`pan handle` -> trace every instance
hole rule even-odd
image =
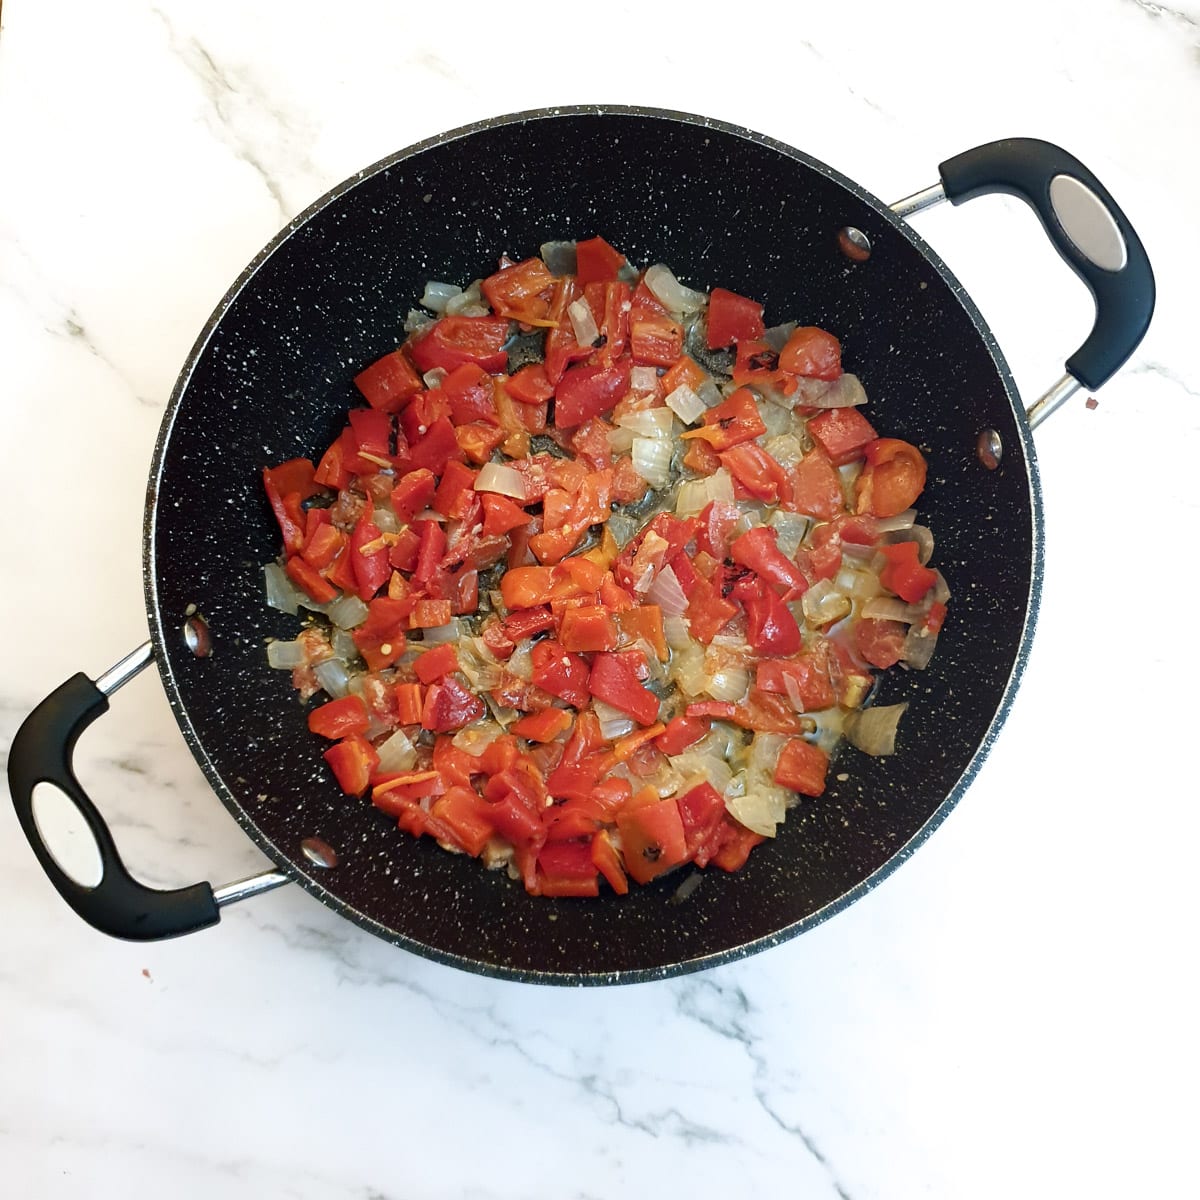
[[[28,715],[14,738],[9,755],[8,779],[18,819],[36,857],[60,895],[80,917],[97,929],[112,936],[137,941],[158,940],[192,932],[217,923],[221,901],[232,901],[289,881],[289,877],[275,871],[216,893],[207,881],[168,891],[149,888],[131,877],[118,852],[106,822],[76,778],[72,763],[74,746],[82,732],[109,708],[108,697],[152,661],[152,646],[147,642],[94,682],[81,672],[70,678],[47,697]],[[38,826],[34,798],[38,786],[54,787],[71,801],[87,823],[99,855],[101,874],[94,886],[77,880],[59,864]]]
[[[1096,322],[1084,343],[1066,362],[1067,376],[1030,413],[1031,420],[1040,419],[1080,385],[1096,391],[1121,367],[1140,343],[1148,327],[1155,305],[1155,280],[1145,249],[1128,219],[1095,175],[1076,158],[1056,145],[1037,139],[1017,138],[992,142],[952,157],[939,165],[940,183],[892,206],[892,211],[904,217],[947,198],[956,205],[981,195],[1003,193],[1018,196],[1033,207],[1057,252],[1091,290],[1096,306]]]

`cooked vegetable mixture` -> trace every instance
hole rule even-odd
[[[926,667],[947,611],[948,587],[930,563],[933,536],[913,521],[927,466],[915,445],[879,435],[865,416],[865,388],[844,370],[834,334],[797,323],[765,328],[762,304],[719,287],[706,294],[684,287],[663,264],[638,272],[604,238],[545,244],[539,256],[511,262],[466,288],[432,281],[405,324],[406,340],[355,378],[364,400],[316,466],[300,458],[263,470],[265,491],[283,534],[283,555],[265,568],[269,603],[290,613],[316,614],[294,640],[268,644],[270,665],[290,670],[303,700],[326,693],[307,720],[342,791],[369,799],[409,833],[505,869],[534,895],[597,896],[602,880],[620,895],[686,863],[736,871],[801,798],[822,796],[832,751],[843,736],[868,754],[891,754],[903,705],[868,707],[877,669]]]

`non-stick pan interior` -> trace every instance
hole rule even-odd
[[[819,163],[756,135],[692,118],[625,110],[532,113],[459,132],[373,167],[317,204],[251,266],[210,323],[181,375],[160,438],[147,504],[147,600],[165,686],[189,743],[221,799],[267,853],[342,913],[410,949],[472,969],[551,982],[606,982],[668,974],[753,950],[808,927],[873,883],[939,821],[966,784],[1005,710],[1025,648],[1041,553],[1036,491],[1007,371],[978,315],[942,266],[874,200]],[[672,902],[679,874],[620,899],[534,900],[506,878],[402,834],[367,802],[342,797],[325,768],[287,674],[266,668],[265,639],[295,637],[297,620],[266,608],[260,568],[278,552],[278,531],[260,490],[260,468],[296,455],[319,455],[358,398],[351,376],[402,339],[401,325],[430,277],[462,284],[492,270],[500,252],[527,257],[545,241],[600,233],[640,265],[666,261],[693,287],[723,285],[765,301],[768,324],[791,319],[828,328],[841,338],[845,365],[865,381],[877,429],[919,443],[932,466],[919,513],[937,534],[936,559],[955,593],[937,655],[927,672],[890,672],[879,699],[911,701],[895,758],[871,759],[850,748],[839,754],[825,797],[801,802],[777,840],[760,848],[737,875],[710,871],[685,903]],[[192,604],[209,621],[215,652],[195,659],[178,632]],[[853,264],[838,250],[835,234],[848,223],[867,232],[874,250],[868,262]],[[338,850],[339,866],[322,874],[300,857],[300,839],[316,835]],[[1001,468],[987,472],[975,457],[983,428],[996,428],[1006,448]]]

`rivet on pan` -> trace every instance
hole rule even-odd
[[[338,857],[336,851],[323,840],[315,837],[309,837],[302,840],[300,844],[301,851],[306,859],[315,866],[324,869],[335,868],[338,864]]]
[[[986,428],[978,436],[976,448],[976,452],[980,462],[989,470],[995,470],[999,465],[1003,450],[1002,442],[999,434],[994,429]]]
[[[182,630],[185,643],[190,651],[198,658],[208,657],[212,651],[212,644],[211,637],[207,623],[202,615],[197,614],[189,616],[182,626]]]
[[[865,262],[871,255],[871,245],[867,236],[860,230],[854,227],[847,226],[838,231],[837,238],[837,244],[842,253],[853,262]]]

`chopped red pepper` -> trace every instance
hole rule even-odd
[[[456,730],[482,717],[486,710],[483,701],[469,691],[451,675],[428,688],[422,710],[421,723],[424,728],[436,733]]]
[[[641,660],[644,670],[644,659],[638,651],[624,653],[599,653],[594,657],[588,685],[591,695],[626,713],[643,725],[651,725],[657,720],[660,702],[657,696],[641,686],[636,661]]]
[[[484,316],[479,317],[445,316],[438,320],[411,344],[412,359],[418,371],[424,374],[439,367],[449,372],[464,363],[475,363],[487,372],[503,371],[508,360],[503,346],[509,335],[509,321],[504,317]]]
[[[577,427],[589,419],[609,412],[628,390],[631,367],[631,360],[623,359],[612,365],[581,365],[573,367],[564,374],[557,386],[555,398],[555,427],[561,430]]]
[[[703,416],[703,424],[701,428],[685,431],[682,435],[683,439],[702,438],[716,451],[726,450],[741,443],[752,441],[766,432],[766,426],[761,417],[753,394],[749,388],[739,388],[720,404],[706,411]]]
[[[785,596],[792,597],[803,594],[808,585],[798,566],[779,550],[775,530],[767,526],[758,526],[739,536],[729,545],[729,555],[734,562],[749,568],[762,578],[785,589]]]
[[[914,541],[904,541],[889,545],[880,546],[880,551],[888,561],[880,574],[881,584],[911,604],[919,603],[936,582],[937,578],[936,572],[920,564],[918,544]]]
[[[763,306],[752,300],[717,286],[710,291],[707,322],[707,343],[709,350],[726,347],[736,342],[761,338],[764,332]]]
[[[379,762],[379,756],[370,743],[359,734],[351,734],[324,751],[323,756],[333,771],[339,785],[347,795],[360,795],[367,789],[371,774]]]
[[[565,650],[560,643],[551,638],[534,644],[531,652],[533,668],[532,681],[536,686],[578,708],[584,708],[588,702],[589,668],[586,660]]]
[[[394,413],[399,410],[407,399],[422,389],[422,381],[403,350],[398,349],[385,355],[356,376],[354,382],[372,408]]]
[[[605,282],[617,279],[619,270],[626,264],[626,258],[603,238],[598,236],[576,242],[576,278],[580,286],[596,281]]]
[[[774,775],[774,780],[778,785],[811,797],[821,796],[825,790],[829,756],[819,747],[801,739],[789,739],[781,752]]]
[[[837,409],[825,409],[808,421],[808,431],[835,466],[841,466],[863,457],[866,445],[878,437],[870,423],[853,407]]]
[[[336,740],[351,734],[364,734],[369,727],[370,721],[365,704],[359,696],[349,695],[340,699],[333,700],[309,712],[307,721],[310,731],[331,740]]]
[[[834,336],[818,328],[812,327],[800,327],[793,331],[780,355],[779,364],[782,369],[796,375],[834,381],[842,375],[840,342]]]

